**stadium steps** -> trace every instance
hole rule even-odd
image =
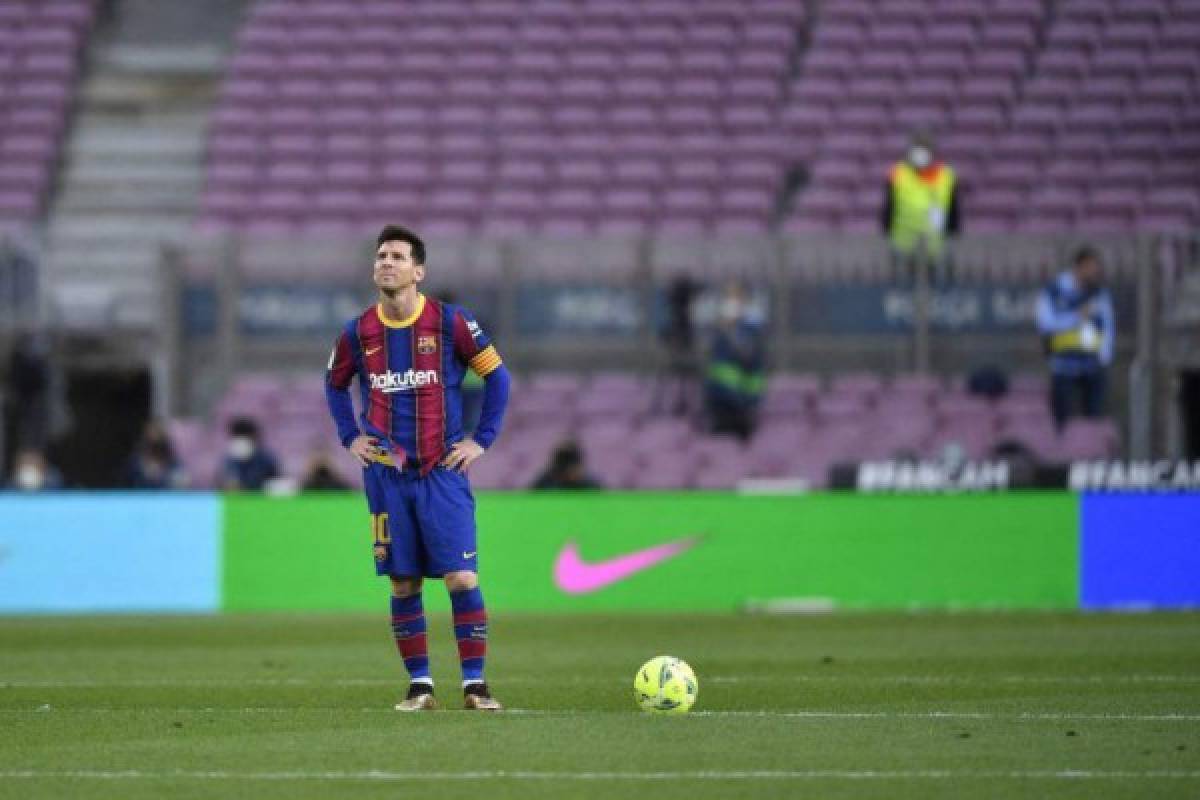
[[[73,158],[60,179],[65,190],[58,209],[63,213],[82,214],[141,211],[148,207],[177,214],[190,214],[195,205],[195,198],[201,187],[202,173],[194,154],[204,146],[197,126],[146,128],[134,139],[122,128],[93,125],[75,135],[68,146]]]
[[[161,210],[176,213],[187,213],[192,210],[197,189],[195,180],[178,185],[147,184],[143,185],[116,184],[110,187],[99,186],[76,189],[59,207],[61,212],[71,214],[84,214],[103,209],[111,211],[133,212],[141,210],[149,203]]]
[[[191,226],[203,183],[204,133],[233,30],[245,5],[244,0],[217,0],[221,12],[183,0],[117,0],[106,29],[94,39],[88,58],[91,69],[79,92],[74,129],[67,143],[47,231],[46,288],[59,319],[72,326],[153,328],[160,304],[161,253],[164,245],[181,238]]]
[[[251,0],[206,0],[199,2],[192,0],[121,0],[118,17],[115,22],[115,33],[123,48],[117,55],[134,48],[154,49],[160,58],[170,52],[176,52],[175,59],[191,57],[198,48],[215,49],[225,54]]]

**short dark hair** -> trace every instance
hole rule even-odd
[[[231,436],[244,436],[257,439],[259,435],[259,428],[257,422],[253,418],[242,416],[231,419],[229,426],[229,432]]]
[[[1092,245],[1082,245],[1075,250],[1073,260],[1074,265],[1079,265],[1086,261],[1090,260],[1100,262],[1100,255],[1098,250]]]
[[[377,238],[377,248],[387,241],[400,241],[409,243],[413,259],[417,264],[425,264],[426,252],[425,243],[416,233],[405,227],[399,225],[389,224],[384,227]]]
[[[583,454],[581,449],[577,443],[573,440],[566,440],[559,444],[554,451],[552,459],[554,468],[560,470],[578,466],[583,463]]]

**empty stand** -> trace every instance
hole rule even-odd
[[[72,98],[83,45],[95,15],[96,0],[59,0],[50,3],[37,0],[0,0],[0,227],[28,228],[41,217],[52,182]]]
[[[966,189],[967,231],[1044,233],[1079,230],[1096,233],[1193,229],[1200,221],[1200,162],[1191,156],[1199,145],[1195,111],[1200,93],[1199,5],[1191,0],[1137,3],[1102,0],[991,2],[984,0],[934,0],[930,2],[851,1],[825,4],[779,124],[799,140],[798,150],[817,154],[809,187],[801,193],[785,228],[799,232],[879,230],[875,217],[888,165],[899,157],[909,131],[921,127],[940,133],[941,154],[957,168]]]
[[[213,123],[203,225],[216,228],[272,219],[281,225],[369,228],[386,218],[404,218],[443,232],[644,232],[660,225],[713,225],[735,231],[766,232],[789,160],[789,144],[775,123],[805,19],[799,0],[750,0],[744,3],[655,1],[639,2],[492,3],[438,2],[268,2],[257,5],[243,30]]]
[[[824,4],[812,19],[801,0],[747,0],[742,3],[610,0],[538,2],[268,0],[255,6],[242,32],[212,129],[202,226],[359,231],[390,217],[407,219],[444,233],[641,233],[658,230],[760,233],[772,228],[787,200],[786,174],[799,164],[811,175],[793,199],[784,230],[874,233],[882,183],[910,131],[920,126],[940,132],[943,154],[959,168],[969,200],[968,229],[989,232],[1176,230],[1200,221],[1197,115],[1200,9],[1192,0],[1129,4],[1111,0],[933,0],[926,2],[855,0]]]

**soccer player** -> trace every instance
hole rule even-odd
[[[392,632],[411,680],[407,695],[395,708],[403,712],[436,709],[427,651],[426,624],[421,595],[424,577],[442,578],[449,593],[462,671],[465,708],[495,712],[503,707],[491,696],[484,674],[488,624],[478,580],[474,498],[465,472],[495,440],[500,429],[510,387],[509,375],[490,339],[465,309],[421,295],[417,287],[426,274],[425,243],[411,230],[389,224],[379,233],[373,274],[379,302],[345,325],[336,343],[327,369],[326,394],[339,439],[364,469],[365,492],[372,523],[376,572],[390,577]],[[461,386],[468,367],[485,379],[484,401],[474,436],[465,439],[462,429]],[[362,415],[356,421],[349,389],[355,376],[359,382]]]

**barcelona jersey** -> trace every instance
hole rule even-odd
[[[361,431],[379,439],[398,465],[415,464],[424,475],[435,467],[451,445],[463,438],[461,387],[468,368],[483,377],[501,367],[502,360],[485,332],[466,309],[419,295],[417,309],[408,320],[389,319],[380,304],[372,307],[345,324],[331,353],[326,380],[328,394],[346,393],[356,376],[359,382],[361,412],[357,428],[351,419],[337,419],[339,437],[346,447]],[[488,432],[477,431],[476,438],[484,448],[491,444]]]

